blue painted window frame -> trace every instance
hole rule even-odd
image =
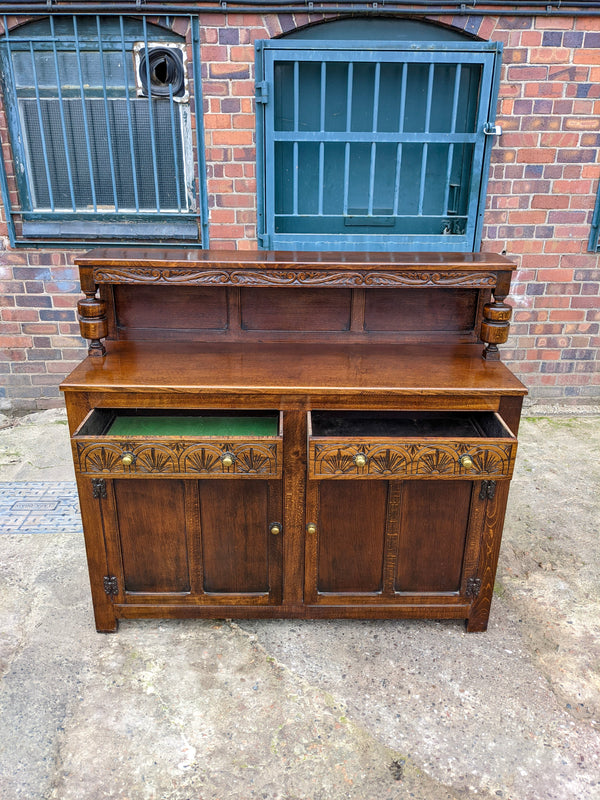
[[[494,42],[413,42],[368,41],[284,40],[261,40],[256,42],[258,219],[259,246],[268,249],[297,250],[339,250],[476,251],[480,246],[491,151],[495,118],[502,50],[502,44]],[[439,235],[372,233],[362,235],[354,233],[283,233],[276,230],[275,197],[275,145],[280,141],[317,142],[332,141],[335,137],[321,126],[321,130],[299,133],[297,122],[293,131],[275,131],[274,63],[307,61],[319,63],[345,62],[443,64],[481,65],[481,78],[475,130],[472,136],[473,150],[465,231],[457,232],[450,230]],[[376,141],[418,141],[424,143],[430,140],[450,142],[466,141],[468,137],[450,133],[433,137],[426,133],[420,135],[400,132],[395,136],[375,133]],[[346,130],[339,133],[338,142],[343,143],[366,139],[348,130],[348,125]]]
[[[595,206],[592,218],[590,235],[588,243],[588,252],[600,252],[600,186],[599,184]]]
[[[123,244],[134,238],[138,243],[184,245],[208,246],[208,225],[205,159],[202,114],[197,116],[195,132],[199,182],[191,158],[193,126],[183,121],[172,95],[159,102],[170,106],[170,131],[173,153],[179,152],[182,162],[174,155],[174,180],[176,184],[177,203],[166,209],[159,193],[158,170],[162,169],[156,149],[153,110],[157,102],[146,95],[150,122],[151,151],[148,156],[153,164],[155,207],[151,208],[139,200],[139,177],[135,182],[135,202],[119,209],[116,184],[119,163],[112,147],[109,108],[113,98],[126,100],[128,138],[132,175],[136,174],[134,153],[136,136],[135,118],[131,110],[132,85],[128,82],[121,98],[107,82],[105,53],[123,53],[123,75],[131,68],[125,64],[134,58],[133,38],[147,50],[160,41],[171,43],[185,41],[171,30],[172,17],[152,18],[152,24],[144,17],[128,18],[123,15],[97,15],[90,17],[68,15],[73,34],[62,35],[53,16],[42,16],[12,30],[4,16],[4,32],[0,38],[0,61],[3,95],[8,118],[10,138],[19,203],[12,203],[4,157],[0,159],[0,184],[11,246],[86,246],[99,239],[111,244]],[[108,161],[105,169],[112,177],[114,204],[110,207],[95,200],[94,183],[97,167],[92,167],[93,155],[85,108],[82,113],[89,166],[88,182],[92,185],[93,206],[84,208],[76,198],[77,172],[67,143],[66,112],[63,102],[68,95],[79,96],[82,106],[92,96],[84,82],[81,56],[87,51],[99,54],[101,83],[91,91],[103,106],[106,120]],[[14,53],[30,54],[33,86],[28,90],[36,104],[49,198],[48,208],[33,203],[33,186],[22,112],[19,107],[20,93],[13,61]],[[53,163],[47,150],[42,120],[43,102],[56,101],[56,113],[60,115],[71,208],[57,207],[52,198]],[[195,108],[202,108],[199,22],[197,16],[189,16]],[[39,80],[35,61],[44,51],[54,67],[57,79],[54,91]],[[66,75],[58,65],[64,54],[73,54],[78,65],[79,81],[74,89],[64,86]],[[188,119],[191,111],[186,97],[185,115]],[[90,34],[90,18],[97,32],[95,36]],[[36,23],[47,23],[48,31],[44,32]],[[182,165],[189,177],[183,178]]]

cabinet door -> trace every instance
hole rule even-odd
[[[281,481],[253,480],[114,479],[108,482],[103,514],[107,540],[107,553],[112,575],[117,578],[116,602],[129,603],[169,602],[216,605],[242,603],[269,604],[281,602],[282,535],[280,530],[281,510]]]
[[[275,603],[281,602],[282,564],[281,504],[280,483],[260,480],[208,480],[199,482],[199,511],[202,554],[202,592],[214,598],[221,596],[225,599],[243,595],[258,602],[267,599]]]
[[[309,482],[306,557],[306,593],[308,602],[324,604],[361,602],[386,604],[407,601],[416,595],[441,595],[447,597],[464,595],[467,581],[476,570],[485,500],[480,497],[480,482],[461,480],[442,481],[322,480]]]

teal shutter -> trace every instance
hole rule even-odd
[[[488,131],[494,118],[501,45],[492,44],[435,42],[421,45],[372,41],[360,48],[359,43],[297,40],[258,42],[259,105],[263,108],[259,135],[262,154],[260,234],[272,249],[328,250],[440,250],[469,251],[478,248],[490,151]]]
[[[600,187],[599,187],[592,219],[590,235],[588,243],[588,252],[600,252]]]

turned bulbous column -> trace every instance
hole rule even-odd
[[[108,328],[106,313],[106,305],[104,301],[96,296],[95,290],[92,292],[85,291],[86,297],[79,301],[77,306],[80,329],[82,336],[90,341],[88,352],[90,356],[103,356],[107,352],[101,339],[107,336]]]

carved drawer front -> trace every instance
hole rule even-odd
[[[71,439],[76,467],[81,474],[141,477],[198,476],[204,478],[280,478],[282,468],[282,420],[280,412],[153,411],[132,409],[99,409],[92,410]]]
[[[388,479],[393,478],[404,479],[511,478],[517,447],[516,438],[498,414],[491,412],[314,412],[309,413],[308,427],[309,477],[316,479]]]

